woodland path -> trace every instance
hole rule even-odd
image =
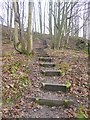
[[[28,79],[31,84],[31,85],[24,93],[23,91],[23,96],[22,96],[16,101],[14,105],[10,106],[9,109],[5,107],[3,116],[7,118],[8,117],[15,118],[59,118],[63,119],[66,118],[70,118],[70,120],[76,117],[77,108],[78,110],[82,104],[84,107],[83,111],[84,110],[88,112],[88,79],[87,70],[88,72],[87,65],[87,60],[88,60],[86,55],[80,52],[72,51],[74,50],[69,50],[59,51],[59,56],[57,56],[58,51],[53,51],[56,53],[52,55],[52,51],[48,48],[46,48],[47,46],[45,41],[43,40],[36,40],[34,46],[34,50],[35,52],[33,57],[31,61],[26,60],[27,62],[27,66],[30,70],[28,74],[29,78]],[[58,65],[64,62],[68,63],[68,64],[70,68],[67,73],[66,75],[62,74],[60,70]],[[27,59],[22,55],[14,54],[18,56],[15,58],[16,60],[19,55],[19,59]],[[71,84],[66,84],[69,79],[70,83]],[[4,77],[3,80],[5,79]]]
[[[70,111],[72,111],[74,107],[78,106],[77,102],[66,89],[67,88],[62,87],[65,82],[66,81],[62,81],[62,78],[60,79],[61,76],[59,75],[55,75],[54,76],[52,72],[51,74],[53,75],[50,76],[46,76],[41,73],[42,70],[57,70],[57,68],[53,67],[46,67],[40,66],[40,62],[41,64],[42,62],[42,60],[39,59],[46,58],[47,58],[48,61],[48,58],[52,60],[53,64],[55,59],[54,57],[50,57],[44,50],[46,46],[47,45],[42,43],[44,42],[39,41],[38,46],[35,50],[35,58],[33,62],[31,67],[32,69],[32,74],[30,75],[30,79],[32,83],[32,87],[29,93],[27,93],[24,99],[25,104],[24,105],[26,106],[23,106],[24,112],[24,117],[27,118],[27,117],[30,118],[64,118],[73,117],[72,112]],[[55,91],[45,90],[41,89],[42,84],[40,83],[50,83],[51,85],[54,84],[59,84],[62,86],[58,88],[61,90],[60,91],[54,90]],[[53,105],[51,106],[46,105],[46,103],[48,102],[44,101],[43,105],[39,105],[37,102],[38,98],[46,100],[52,100],[54,101]],[[65,101],[68,100],[72,100],[73,102],[72,104],[67,107],[65,107]],[[63,103],[62,105],[58,105],[57,107],[57,101],[55,102],[54,100],[58,100],[59,104],[61,104],[61,101],[63,101]],[[55,88],[55,86],[53,87],[51,87],[51,89]],[[50,61],[49,61],[48,64],[52,62]],[[43,63],[47,63],[48,62],[44,62],[44,60]],[[52,101],[51,102],[52,105]],[[74,104],[75,103],[77,104]],[[74,115],[74,112],[73,113]]]

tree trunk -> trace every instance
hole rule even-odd
[[[44,12],[44,29],[43,34],[45,34],[45,11],[46,3],[45,1]]]
[[[17,13],[18,17],[19,29],[19,34],[21,46],[21,51],[24,52],[25,52],[25,45],[23,35],[23,24],[22,26],[23,22],[21,25],[20,16],[19,10],[19,6],[18,2],[16,2],[17,4]],[[24,15],[24,14],[25,13],[21,14]],[[24,10],[23,11],[24,13]],[[23,19],[23,18],[22,17],[22,19]]]
[[[8,33],[9,31],[9,1],[7,4],[7,21]]]
[[[32,41],[33,43],[32,36],[32,2],[30,2],[28,3],[29,7],[28,5],[29,9],[28,14],[28,36],[27,49],[28,54],[30,54],[32,52],[33,48],[33,44]]]
[[[36,28],[36,14],[35,5],[34,8],[34,27],[35,25],[34,29],[35,33],[37,31]]]
[[[52,40],[52,0],[50,0],[49,3],[49,32],[51,40]]]
[[[60,36],[58,40],[58,49],[62,48],[62,38],[64,34],[64,28],[63,30],[64,24],[65,20],[64,22],[65,18],[65,1],[64,4],[62,15],[62,18],[60,27],[60,31],[59,32]]]
[[[58,0],[58,26],[60,26],[60,2]]]
[[[87,16],[85,12],[87,11],[84,11],[83,14],[83,24],[84,24],[83,29],[83,36],[86,40],[86,36],[87,26],[85,20],[86,20]],[[84,9],[86,9],[86,3],[84,3]],[[85,23],[84,23],[84,22],[85,22]]]
[[[90,41],[90,2],[88,2],[88,38]]]
[[[54,2],[54,37],[53,41],[54,45],[54,49],[56,46],[56,42],[55,39],[56,41],[57,29],[56,24],[57,12],[57,4],[58,3]]]
[[[39,9],[39,13],[40,25],[40,32],[42,36],[42,14],[41,10],[42,12],[41,7],[41,2],[39,0],[38,5]]]
[[[67,48],[68,47],[69,37],[71,27],[71,23],[72,19],[71,20],[72,12],[72,1],[71,3],[70,7],[71,5],[70,10],[70,14],[68,22],[68,26],[67,24],[66,26],[66,38],[64,46]],[[67,23],[67,21],[66,19],[66,25]],[[67,19],[67,15],[66,18]],[[67,10],[67,7],[66,8]]]
[[[13,10],[12,6],[13,7],[11,2],[11,6],[10,17],[10,30],[9,28],[10,32],[10,42],[12,39],[12,33],[13,35],[12,30],[12,22],[13,14]]]
[[[49,3],[49,32],[51,43],[51,48],[53,48],[52,33],[52,0],[50,0]]]
[[[17,46],[15,45],[19,42],[18,37],[18,28],[17,15],[17,9],[16,0],[13,0],[13,4],[14,12],[14,45]]]
[[[24,35],[24,25],[23,21],[24,17],[24,3],[23,1],[23,5],[22,18],[22,24],[20,24],[21,36],[20,40],[21,38],[22,50],[24,53],[25,49],[25,43],[23,33]]]
[[[78,3],[77,6],[75,7],[75,12],[76,12],[76,14],[74,19],[75,19],[75,36],[78,36],[79,33],[79,31],[77,31],[79,29],[79,16],[78,16],[78,9],[79,9]],[[77,31],[77,32],[76,31]]]

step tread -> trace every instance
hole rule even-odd
[[[52,99],[42,98],[37,97],[35,98],[31,98],[32,101],[37,103],[41,105],[52,106],[58,106],[56,107],[60,106],[64,106],[63,105],[66,107],[67,107],[73,104],[73,100],[69,99],[61,100],[56,99]]]
[[[44,72],[60,72],[60,70],[55,70],[57,69],[53,70],[55,69],[50,69],[48,70],[41,70]]]
[[[41,56],[43,57],[39,57],[39,59],[53,59],[50,57],[45,57]]]
[[[45,90],[52,91],[61,91],[66,92],[70,90],[71,85],[69,86],[68,86],[64,84],[58,84],[50,83],[46,83],[42,82],[41,84],[41,88]]]
[[[41,66],[46,67],[55,67],[55,63],[47,62],[42,62],[38,64]]]
[[[39,61],[50,62],[52,61],[52,57],[51,59],[48,55],[44,56],[45,55],[41,56],[37,59],[39,59]]]
[[[41,70],[41,73],[45,75],[46,76],[61,76],[62,74],[60,70],[54,70],[48,69],[50,70]]]

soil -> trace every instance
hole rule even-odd
[[[26,65],[29,70],[30,68],[30,72],[26,73],[28,77],[28,80],[31,85],[32,86],[27,86],[26,90],[24,91],[20,91],[22,92],[22,96],[20,96],[17,100],[16,99],[14,104],[6,105],[3,104],[2,113],[3,118],[23,118],[21,117],[28,118],[76,118],[77,112],[80,107],[83,106],[83,110],[86,115],[90,114],[89,113],[88,104],[88,97],[89,90],[88,81],[88,56],[87,54],[82,52],[83,51],[77,51],[69,49],[57,50],[53,50],[49,48],[47,48],[43,49],[44,45],[43,47],[42,41],[39,40],[36,44],[35,46],[41,48],[42,45],[42,52],[43,54],[46,53],[50,56],[52,57],[54,63],[56,63],[56,67],[54,68],[46,68],[39,66],[40,61],[38,60],[38,56],[36,48],[34,48],[34,54],[32,58],[28,57],[25,55],[17,53],[10,44],[3,44],[3,58],[2,56],[3,61],[3,67],[6,63],[7,64],[12,65],[12,63],[17,61],[21,62],[21,65],[17,73],[17,74],[21,75],[21,72],[23,72],[25,68]],[[43,106],[36,103],[31,100],[32,97],[37,97],[51,99],[56,99],[61,100],[72,99],[74,102],[74,104],[67,108],[63,107],[65,106],[54,107],[56,106],[50,107],[43,105]],[[41,82],[53,83],[57,84],[58,83],[62,84],[63,82],[65,85],[66,81],[68,81],[71,83],[71,87],[70,92],[66,93],[60,91],[58,92],[45,91],[40,89],[41,85]],[[69,66],[69,68],[67,72],[62,76],[54,76],[52,77],[44,76],[39,72],[43,69],[60,69],[59,66],[60,63],[67,63]],[[2,79],[3,91],[5,91],[5,89],[7,94],[7,90],[7,89],[9,85],[14,83],[15,85],[15,80],[16,82],[18,78],[16,76],[15,78],[11,77],[11,73],[8,71],[6,71],[4,67],[3,68],[2,75]],[[6,50],[9,54],[10,51],[10,55],[5,55]],[[3,96],[3,94],[2,92],[3,99],[8,96]]]

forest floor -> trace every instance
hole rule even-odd
[[[62,62],[66,70],[64,75],[60,77],[56,76],[52,77],[44,76],[40,73],[41,70],[46,68],[44,68],[39,66],[39,64],[38,57],[36,53],[32,56],[32,55],[28,57],[25,55],[17,53],[14,49],[12,45],[13,44],[3,44],[3,48],[2,61],[3,65],[2,70],[2,102],[3,100],[2,109],[2,117],[5,118],[56,118],[76,118],[78,113],[78,115],[84,114],[86,118],[89,114],[90,116],[90,111],[88,108],[88,101],[89,89],[88,82],[89,84],[88,77],[88,56],[87,54],[82,52],[83,51],[77,51],[69,49],[57,50],[52,50],[48,48],[44,49],[44,50],[49,56],[53,57],[53,61],[54,61],[56,65],[56,69],[60,69],[60,65]],[[56,106],[50,107],[43,105],[43,106],[36,103],[30,100],[33,97],[37,97],[51,99],[61,99],[72,98],[74,102],[74,104],[67,108],[63,106],[55,107]],[[71,83],[71,87],[69,93],[57,92],[44,91],[40,89],[41,82],[58,83],[63,84],[61,83],[66,83],[67,80]]]

